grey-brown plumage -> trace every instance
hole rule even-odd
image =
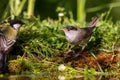
[[[19,29],[22,25],[23,23],[21,21],[17,20],[13,20],[9,21],[9,23],[6,23],[1,25],[2,27],[0,29],[0,72],[3,72],[5,68],[6,62],[6,57],[9,51],[16,41],[17,33]]]
[[[99,19],[96,17],[91,21],[91,22],[88,27],[84,28],[80,28],[72,26],[68,26],[62,29],[64,31],[67,41],[74,44],[81,44],[82,46],[82,50],[78,53],[80,54],[76,54],[74,57],[74,58],[78,57],[83,50],[84,50],[85,46],[85,45],[90,38],[93,32],[93,30],[95,27],[95,26]]]

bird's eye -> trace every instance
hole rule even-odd
[[[70,31],[70,29],[67,29],[67,31]]]

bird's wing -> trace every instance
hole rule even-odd
[[[3,49],[7,47],[6,43],[6,39],[4,35],[1,33],[0,34],[0,50],[5,50]]]
[[[83,36],[83,38],[84,38],[90,35],[92,31],[90,30],[92,29],[86,28],[79,28],[79,34]]]
[[[9,25],[8,23],[1,23],[0,26],[0,31],[2,31],[6,29]]]
[[[91,28],[84,28],[84,32],[86,36],[83,38],[87,38],[91,36],[93,32],[91,31],[93,31],[93,27],[89,27]]]
[[[4,34],[0,33],[0,52],[6,52],[15,42],[15,40],[10,40],[6,38]]]
[[[14,45],[14,43],[17,41],[15,40],[7,40],[7,48],[9,48]]]
[[[79,32],[81,33],[78,33],[82,36],[79,36],[80,42],[83,43],[87,42],[90,38],[93,32],[88,28],[82,28],[78,29],[81,30]]]

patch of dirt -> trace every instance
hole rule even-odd
[[[120,61],[120,52],[113,52],[115,53],[110,52],[98,51],[94,52],[94,56],[95,54],[96,58],[93,57],[90,52],[86,51],[85,51],[80,55],[81,56],[76,59],[72,59],[70,58],[74,55],[73,52],[70,53],[66,55],[65,52],[62,52],[58,54],[53,58],[52,57],[51,61],[61,63],[65,62],[65,63],[69,64],[73,67],[77,69],[83,68],[87,65],[89,68],[93,68],[98,71],[100,71],[98,64],[100,65],[103,70],[107,69],[112,67],[113,69],[115,67],[117,62]]]

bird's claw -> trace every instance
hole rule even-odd
[[[72,57],[73,60],[78,58],[78,56],[79,58],[81,54],[78,53],[76,54]]]
[[[73,51],[71,49],[67,51],[66,50],[65,55],[67,55]]]

